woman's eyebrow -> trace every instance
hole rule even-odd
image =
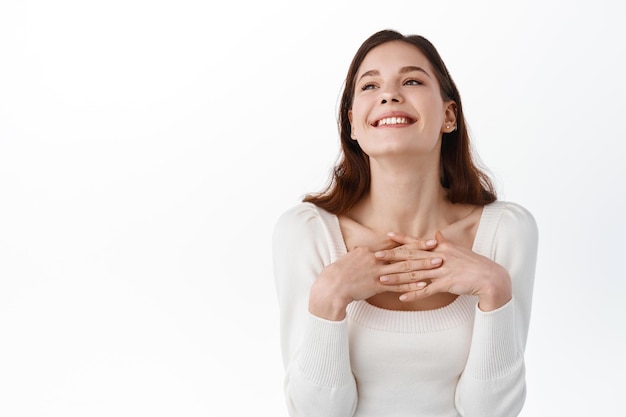
[[[400,69],[399,73],[404,74],[417,71],[420,72],[424,73],[426,76],[430,77],[430,76],[426,70],[421,67],[417,66],[405,66]],[[359,80],[367,76],[376,76],[380,75],[380,71],[374,69],[364,72],[359,78]]]
[[[363,77],[370,76],[375,76],[380,75],[380,72],[377,70],[371,70],[364,72],[359,78],[359,80],[363,78]]]
[[[431,77],[430,76],[426,70],[421,67],[417,66],[406,66],[402,68],[401,67],[400,73],[402,73],[402,74],[411,72],[418,71],[423,73],[429,77]]]

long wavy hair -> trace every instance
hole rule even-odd
[[[333,170],[330,182],[322,192],[305,195],[303,201],[313,203],[336,215],[345,214],[369,191],[371,179],[370,174],[369,157],[363,151],[357,141],[351,138],[351,126],[348,114],[352,107],[355,90],[356,78],[360,66],[367,54],[374,48],[382,44],[393,41],[402,41],[414,46],[424,54],[430,63],[440,86],[441,95],[444,101],[452,100],[456,103],[457,117],[457,129],[450,133],[445,133],[442,141],[440,158],[441,170],[441,184],[446,190],[449,201],[453,203],[464,203],[478,205],[485,205],[497,200],[496,192],[488,175],[478,168],[472,157],[469,135],[463,113],[463,109],[459,92],[436,48],[425,38],[419,35],[405,35],[393,30],[383,30],[374,34],[364,41],[356,53],[348,70],[341,98],[338,119],[341,149],[338,161]]]

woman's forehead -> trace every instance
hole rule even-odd
[[[424,54],[416,47],[406,42],[398,41],[391,41],[377,46],[368,52],[359,68],[357,76],[359,77],[366,72],[399,69],[412,66],[416,67],[420,67],[431,73],[431,64]]]

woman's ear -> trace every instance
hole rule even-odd
[[[442,128],[442,133],[450,133],[457,129],[457,107],[455,101],[449,101],[446,105],[444,115],[444,120]]]
[[[348,117],[350,122],[351,128],[351,137],[354,141],[355,140],[357,139],[356,134],[356,132],[353,126],[352,125],[353,117],[352,110],[349,110],[348,113]]]

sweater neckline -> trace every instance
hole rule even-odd
[[[352,302],[347,309],[349,319],[360,326],[372,329],[400,333],[427,333],[451,329],[459,327],[471,320],[477,304],[477,297],[460,295],[452,303],[439,308],[427,310],[390,310],[375,306],[364,300]]]
[[[461,295],[449,304],[435,309],[425,310],[390,310],[375,306],[364,300],[352,302],[348,307],[348,313],[351,320],[365,327],[386,331],[410,333],[421,333],[446,330],[460,326],[472,318],[478,301],[478,297]],[[499,200],[484,206],[481,215],[472,247],[474,252],[491,258],[493,235],[497,226],[499,216],[505,204]],[[333,262],[347,252],[338,217],[320,208],[316,208],[322,215],[326,227],[327,239],[330,245],[330,261]]]
[[[497,221],[506,203],[498,200],[484,206],[479,221],[472,247],[472,251],[487,257],[491,256],[491,245],[493,234],[497,225]],[[320,214],[324,222],[327,240],[331,244],[330,249],[330,263],[334,262],[341,256],[347,253],[345,242],[341,229],[338,216],[329,212],[310,203],[308,203],[316,209]]]

